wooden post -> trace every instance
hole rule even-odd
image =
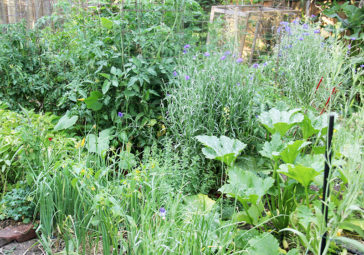
[[[243,36],[241,44],[240,52],[240,56],[243,57],[243,53],[245,45],[245,41],[247,33],[247,30],[249,25],[250,13],[248,13],[248,14],[245,21],[245,25],[243,33]]]
[[[259,28],[263,14],[262,9],[260,12],[260,16],[256,25],[256,26],[253,42],[250,56],[249,60],[249,64],[251,64],[253,59],[254,52],[255,50],[256,42],[259,32]]]

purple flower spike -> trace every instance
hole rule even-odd
[[[190,76],[188,75],[186,75],[185,78],[186,81],[190,80]]]
[[[252,67],[256,69],[257,68],[260,66],[256,63],[254,63]]]
[[[309,25],[308,27],[308,24],[303,24],[303,29],[308,29]]]
[[[359,66],[362,68],[364,68],[364,64],[363,64]]]
[[[186,54],[187,52],[187,50],[183,50],[183,54]]]
[[[292,44],[291,44],[287,46],[289,47],[287,48],[292,48]]]
[[[173,75],[174,77],[178,76],[178,73],[175,71],[173,71]]]
[[[243,59],[241,58],[239,58],[235,61],[238,63],[242,63],[243,61]]]
[[[316,18],[317,16],[313,14],[312,13],[311,18]]]
[[[299,40],[302,41],[305,39],[302,37],[300,37]]]
[[[166,209],[163,207],[162,206],[159,210],[160,218],[161,216],[164,220],[166,216]]]
[[[223,54],[226,56],[231,55],[231,51],[227,51]]]
[[[320,34],[320,29],[317,29],[315,30],[314,31],[315,34]]]
[[[220,60],[225,60],[226,58],[225,54],[224,56],[221,57]]]
[[[185,44],[183,48],[186,49],[190,48],[192,46],[188,44],[186,44],[186,46]]]
[[[265,67],[269,64],[266,62],[262,65]]]
[[[351,45],[350,43],[347,47],[350,51],[351,48]]]
[[[210,55],[210,53],[209,52],[205,52],[204,55],[204,56],[209,57]]]
[[[124,115],[122,112],[118,112],[118,117],[122,118]]]

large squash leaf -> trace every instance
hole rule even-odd
[[[262,234],[258,236],[253,238],[248,242],[250,246],[245,254],[254,255],[260,255],[264,254],[275,255],[279,255],[279,244],[277,240],[272,234],[268,233],[262,233]]]
[[[183,198],[186,205],[186,208],[189,213],[193,213],[197,214],[206,213],[212,210],[213,207],[215,203],[215,201],[211,199],[206,195],[202,194],[196,194],[198,195],[194,195]]]
[[[280,155],[282,159],[285,163],[289,163],[293,164],[301,150],[306,146],[310,144],[310,142],[306,142],[303,140],[296,140],[298,141],[290,142],[288,143],[284,149],[280,154]]]
[[[77,122],[78,118],[78,116],[70,116],[70,114],[68,110],[65,115],[60,118],[58,122],[54,128],[55,131],[57,131],[70,128],[71,127]]]
[[[287,176],[288,177],[293,179],[299,182],[303,187],[307,188],[317,175],[321,174],[314,169],[310,167],[306,167],[302,165],[282,164],[280,168],[279,172]]]
[[[258,118],[261,123],[271,134],[276,134],[274,133],[279,132],[281,136],[284,136],[289,129],[296,124],[302,122],[304,118],[303,114],[299,113],[300,109],[295,109],[288,111],[281,111],[277,109],[273,108],[271,110],[267,112],[263,112]]]
[[[236,197],[241,203],[249,202],[256,205],[267,192],[274,182],[273,178],[269,177],[264,179],[249,171],[244,171],[243,169],[236,167],[231,167],[228,171],[229,179],[228,181],[229,183],[222,186],[219,190],[223,193],[227,194],[232,197]]]
[[[243,149],[245,149],[246,145],[238,140],[229,138],[230,137],[222,136],[219,138],[215,136],[208,136],[204,135],[202,136],[196,136],[196,139],[207,147],[201,149],[206,158],[219,160],[229,166],[233,165],[236,159]]]
[[[276,161],[278,160],[280,156],[280,152],[284,149],[284,145],[280,135],[279,133],[276,133],[272,135],[272,138],[270,142],[266,141],[263,146],[262,150],[258,152],[263,156],[272,159]]]

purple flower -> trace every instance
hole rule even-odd
[[[292,48],[292,44],[291,44],[287,46],[289,47],[287,48]]]
[[[122,118],[124,115],[122,112],[118,112],[118,117]]]
[[[264,67],[268,65],[268,63],[266,61],[263,65]]]
[[[226,58],[225,54],[224,56],[221,57],[220,60],[225,60]]]
[[[242,63],[243,61],[243,59],[241,58],[239,58],[235,61],[238,63]]]
[[[164,219],[166,216],[166,209],[163,207],[162,206],[159,210],[160,217],[162,217]]]
[[[186,49],[190,48],[192,46],[188,44],[186,44],[186,46],[185,44],[183,48]]]
[[[357,39],[356,37],[352,37],[351,40],[353,41]]]
[[[230,55],[231,53],[231,51],[227,51],[223,54],[226,56]]]
[[[351,45],[350,43],[347,47],[350,51],[351,48]]]
[[[316,15],[312,14],[311,17],[312,18],[316,18]]]
[[[210,53],[206,52],[205,51],[204,56],[209,57],[210,55]]]
[[[193,60],[196,60],[196,56],[193,56]]]
[[[186,54],[187,52],[187,50],[183,50],[183,54]]]
[[[237,86],[240,86],[242,84],[238,83],[237,82]]]
[[[363,64],[359,66],[362,68],[364,68],[364,64]]]
[[[309,32],[305,32],[304,34],[303,32],[303,36],[307,36],[311,34]]]
[[[186,75],[185,78],[186,81],[190,80],[190,76],[188,75]]]
[[[175,71],[173,71],[173,75],[174,77],[178,76],[178,73]]]
[[[303,29],[308,29],[309,25],[308,27],[308,24],[303,24]]]
[[[299,37],[299,40],[302,41],[305,39],[303,37]]]
[[[250,78],[248,79],[253,80],[254,76],[250,76]]]
[[[295,19],[291,22],[296,25],[299,23],[299,19]]]
[[[317,29],[315,30],[314,31],[315,34],[320,34],[320,29]]]
[[[288,26],[289,23],[285,21],[280,22],[281,25]]]
[[[256,63],[254,63],[252,67],[256,69],[257,68],[260,66]]]

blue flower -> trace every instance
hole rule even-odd
[[[118,117],[122,118],[124,115],[122,112],[118,112]]]
[[[163,207],[162,206],[159,210],[160,218],[161,216],[164,220],[166,216],[166,209]]]
[[[350,43],[347,47],[350,51],[351,48],[351,45]]]
[[[204,56],[209,57],[210,55],[210,53],[209,52],[205,52],[204,55]]]
[[[221,57],[220,60],[225,60],[226,58],[225,54],[224,56]]]
[[[364,64],[363,64],[359,66],[362,68],[364,68]]]
[[[311,18],[316,18],[317,16],[313,14],[312,13]]]
[[[289,23],[285,21],[280,22],[281,25],[287,26]]]
[[[263,65],[264,67],[268,65],[268,63],[266,61]]]
[[[252,67],[254,68],[258,68],[260,66],[256,63],[254,63]]]
[[[237,82],[237,86],[240,86],[242,84],[238,83]]]
[[[317,29],[315,30],[314,31],[315,34],[320,34],[320,29]]]
[[[241,58],[239,58],[235,61],[238,63],[242,63],[243,61],[243,59]]]
[[[299,37],[299,40],[302,41],[305,39],[303,37]]]
[[[291,22],[296,25],[299,24],[299,19],[296,19]]]
[[[351,40],[353,41],[357,39],[356,37],[352,37]]]
[[[186,44],[186,46],[185,44],[183,48],[186,49],[190,48],[192,46],[188,44]]]
[[[186,81],[190,80],[190,76],[188,75],[186,75],[185,78]]]
[[[187,52],[187,50],[183,50],[183,54],[186,54]]]
[[[303,29],[308,29],[309,28],[308,24],[303,24]]]
[[[226,56],[231,54],[231,51],[227,51],[223,54],[225,55],[226,55]]]
[[[175,71],[173,71],[173,75],[174,77],[178,76],[178,73]]]
[[[307,36],[311,34],[309,32],[305,32],[304,34],[303,32],[303,36]]]

